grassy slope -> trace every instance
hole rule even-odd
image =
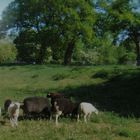
[[[91,139],[100,140],[136,140],[140,139],[140,119],[139,121],[140,114],[139,110],[140,106],[140,96],[139,92],[140,88],[139,86],[140,80],[140,69],[133,67],[116,66],[86,67],[77,67],[47,66],[29,65],[31,66],[4,66],[0,67],[0,105],[3,106],[4,99],[10,98],[14,100],[18,100],[22,101],[24,97],[33,96],[46,96],[47,92],[54,91],[63,92],[73,100],[86,101],[90,101],[95,105],[102,111],[98,117],[94,115],[91,119],[91,123],[85,124],[84,125],[81,121],[78,125],[75,120],[71,121],[70,119],[61,119],[59,127],[53,126],[54,122],[50,122],[45,120],[37,121],[20,121],[18,131],[14,130],[10,127],[8,122],[4,125],[0,124],[1,129],[0,134],[0,139],[7,140],[15,139],[20,140],[20,139],[29,140],[29,139],[36,140],[46,140],[44,139],[57,140],[61,139],[68,140],[93,140]],[[134,116],[129,118],[128,116]]]

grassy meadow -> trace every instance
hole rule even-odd
[[[93,114],[90,121],[86,125],[82,119],[77,123],[75,119],[71,120],[70,118],[60,118],[60,124],[56,127],[54,121],[44,120],[20,120],[18,128],[10,128],[9,120],[0,118],[0,139],[3,140],[140,140],[140,72],[140,68],[133,66],[75,66],[67,67],[69,66],[51,65],[30,65],[16,66],[12,65],[10,66],[0,66],[0,106],[3,107],[4,100],[9,98],[15,101],[23,101],[24,97],[37,96],[46,96],[50,92],[58,92],[63,93],[67,96],[74,101],[85,101],[93,103],[100,111],[99,115]]]

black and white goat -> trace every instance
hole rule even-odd
[[[9,106],[8,109],[8,113],[10,120],[11,126],[13,127],[17,127],[18,125],[18,120],[20,107],[20,103],[16,102],[12,102]]]
[[[77,114],[79,103],[73,103],[70,99],[64,98],[58,98],[54,100],[53,99],[52,106],[51,110],[52,114],[55,114],[55,122],[57,126],[58,123],[58,119],[60,115],[61,117],[62,113],[64,116],[68,116],[66,115],[70,116],[70,115],[72,116],[77,115]]]

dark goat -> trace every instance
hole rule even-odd
[[[67,115],[73,115],[71,116],[77,115],[78,111],[79,103],[74,103],[70,100],[66,98],[59,98],[55,99],[52,103],[52,110],[51,110],[54,115],[55,113],[55,121],[57,125],[58,123],[58,117],[63,114],[66,116]]]
[[[4,108],[5,114],[8,110],[9,105],[13,102],[12,101],[11,99],[7,99],[8,100],[5,100],[4,104]]]
[[[60,98],[64,98],[65,96],[63,94],[59,93],[50,93],[46,96],[49,98],[54,98],[52,99]]]
[[[59,93],[50,93],[46,96],[49,98],[51,98],[51,105],[56,99],[60,98],[64,98],[64,95]]]
[[[23,105],[21,107],[23,110],[24,115],[27,117],[48,117],[46,116],[50,117],[50,107],[49,100],[45,97],[27,97],[29,98],[25,98],[23,102]]]

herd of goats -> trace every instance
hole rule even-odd
[[[29,97],[24,99],[22,103],[20,102],[14,102],[9,99],[7,99],[4,103],[4,110],[5,114],[7,114],[9,119],[12,127],[17,127],[18,125],[18,118],[20,113],[20,109],[24,110],[23,111],[23,115],[25,118],[38,117],[47,117],[51,120],[53,116],[55,118],[55,122],[57,126],[58,124],[58,120],[59,116],[63,115],[64,116],[68,116],[77,118],[77,121],[79,121],[79,117],[83,114],[84,118],[84,121],[87,122],[93,112],[96,114],[98,114],[98,110],[90,103],[86,102],[73,102],[68,98],[64,97],[64,95],[59,93],[50,93],[46,96],[48,97]],[[50,101],[49,99],[50,97]]]

